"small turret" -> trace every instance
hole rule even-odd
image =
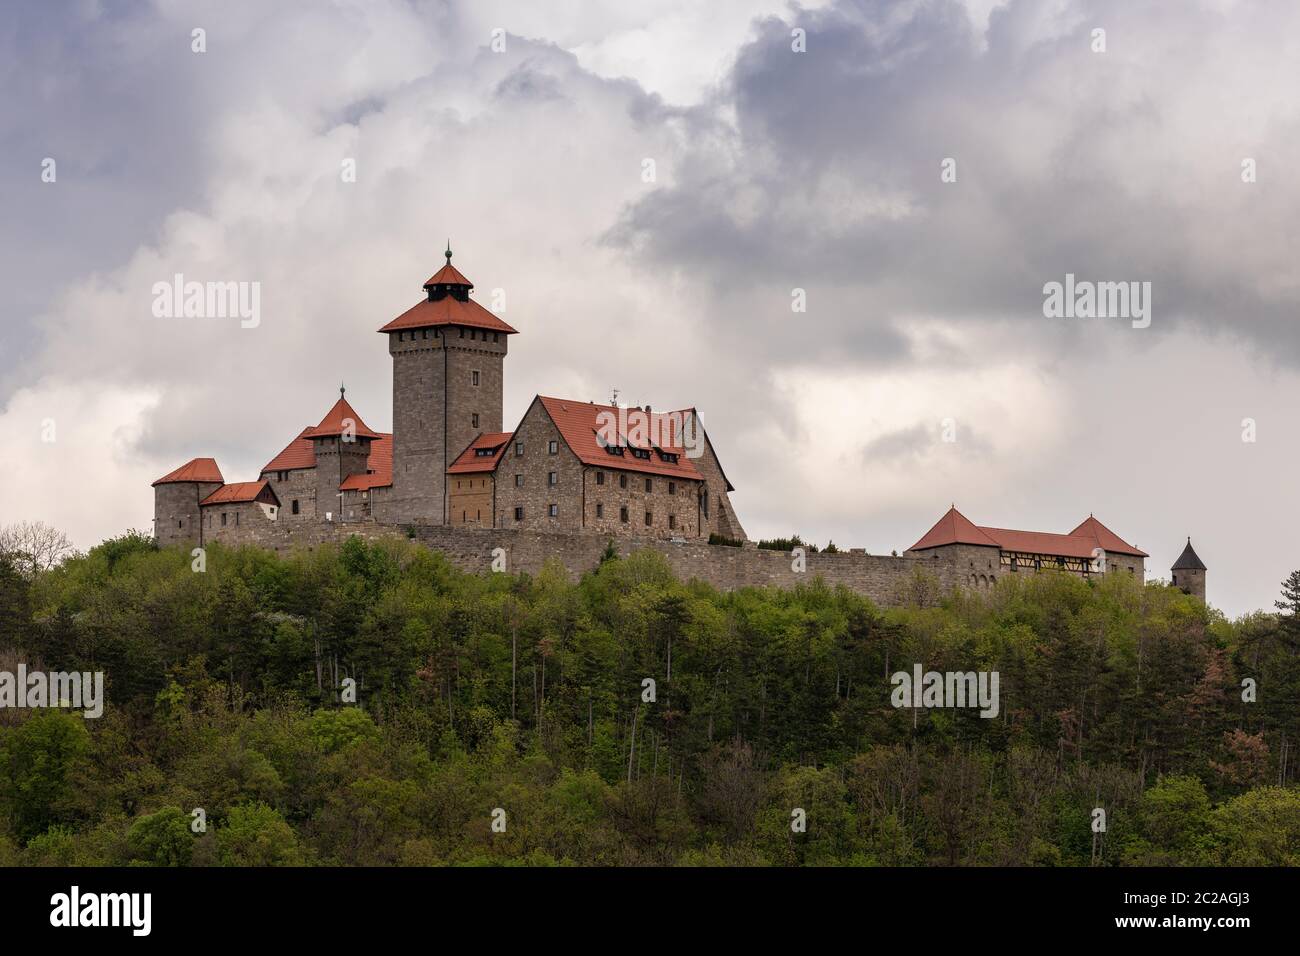
[[[1206,567],[1194,550],[1189,537],[1183,551],[1171,568],[1172,584],[1187,594],[1197,597],[1204,602],[1206,598]]]

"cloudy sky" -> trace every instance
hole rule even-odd
[[[1151,554],[1149,577],[1164,577],[1189,534],[1208,566],[1210,601],[1232,616],[1271,606],[1279,581],[1299,564],[1300,271],[1294,252],[1300,225],[1300,9],[1290,0],[970,0],[548,2],[26,2],[0,12],[0,279],[0,444],[14,456],[0,479],[0,522],[39,518],[67,530],[83,548],[128,527],[151,528],[153,479],[196,455],[216,456],[228,480],[250,479],[289,439],[328,410],[340,381],[371,428],[391,426],[390,360],[376,328],[417,301],[448,237],[481,302],[500,289],[514,336],[506,368],[507,427],[536,393],[699,408],[737,491],[732,498],[751,537],[791,534],[882,552],[909,547],[952,502],[978,524],[1066,532],[1090,513]],[[192,280],[260,282],[260,322],[154,317],[152,286],[179,273]],[[1151,282],[1151,321],[1044,317],[1044,285],[1070,273],[1082,280]]]

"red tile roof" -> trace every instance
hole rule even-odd
[[[268,481],[264,479],[256,481],[231,483],[224,485],[213,492],[201,502],[199,506],[204,506],[225,503],[229,504],[255,501],[264,490],[271,490]]]
[[[938,546],[956,544],[966,544],[996,547],[998,543],[953,507],[909,550],[921,550]]]
[[[482,329],[508,334],[515,334],[517,330],[501,320],[494,314],[471,299],[461,301],[450,294],[436,301],[422,300],[378,330],[383,333],[394,331],[446,326],[462,326]]]
[[[190,482],[217,483],[224,483],[223,477],[214,458],[195,458],[152,483],[152,486],[168,483]]]
[[[425,283],[425,287],[442,284],[449,285],[460,285],[473,289],[473,284],[450,263],[450,256],[448,262]]]
[[[307,433],[307,437],[312,438],[344,435],[345,429],[345,421],[351,420],[355,436],[375,439],[379,434],[370,430],[342,395],[341,395],[320,423]]]
[[[539,396],[540,402],[559,430],[565,442],[583,463],[593,466],[694,480],[704,479],[680,445],[663,444],[662,451],[678,455],[676,463],[664,460],[648,442],[642,446],[651,452],[648,460],[635,457],[629,446],[622,455],[610,454],[597,439],[602,423],[600,416],[603,411],[618,416],[619,407]],[[669,436],[669,413],[651,413],[651,418],[660,426],[661,436],[666,442]],[[621,435],[622,442],[630,446],[629,435]],[[628,408],[629,415],[637,409]]]
[[[474,439],[447,469],[448,473],[477,473],[494,471],[509,445],[513,433],[483,433]],[[493,454],[487,455],[477,454],[481,450],[492,450]]]
[[[405,330],[445,326],[462,326],[515,335],[516,330],[487,309],[467,298],[463,300],[453,295],[444,295],[435,301],[423,300],[378,330],[383,333]],[[447,249],[447,263],[423,285],[427,289],[439,285],[460,286],[467,290],[474,288],[472,283],[451,264],[451,250]]]
[[[1124,541],[1091,516],[1069,534],[1022,531],[975,525],[953,507],[910,550],[920,550],[952,544],[967,544],[997,547],[1002,550],[1034,553],[1069,557],[1090,558],[1099,547],[1109,553],[1121,553],[1145,557],[1149,555]]]
[[[368,471],[364,474],[355,474],[348,477],[339,485],[340,490],[368,491],[373,488],[391,486],[392,482],[392,435],[388,433],[380,433],[378,437],[371,442],[370,453],[367,461]]]
[[[308,468],[315,467],[314,445],[309,436],[314,426],[308,426],[282,451],[263,467],[261,473]]]
[[[1103,549],[1109,552],[1125,553],[1145,557],[1149,555],[1124,541],[1098,521],[1090,513],[1090,517],[1069,533],[1073,535],[1084,535],[1095,538]]]

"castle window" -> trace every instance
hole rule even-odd
[[[548,486],[556,486],[558,483],[558,474],[555,472],[549,472],[548,475]]]
[[[480,374],[478,370],[472,370],[471,375],[471,384],[474,386],[479,386],[480,382]]]
[[[603,518],[603,504],[597,502],[596,507],[596,518]]]
[[[605,473],[597,471],[595,476],[596,484],[599,485],[604,485],[605,481]]]
[[[493,342],[495,343],[499,342],[499,333],[494,332],[493,335]]]
[[[668,517],[668,525],[669,529],[675,529],[676,525],[675,516],[670,514]]]
[[[645,478],[645,489],[646,493],[653,493],[653,480],[649,478]]]
[[[652,524],[652,513],[648,511],[645,514],[645,522],[644,522],[647,527]]]
[[[521,506],[514,509],[515,520],[518,522],[522,522],[524,515],[524,510]]]
[[[632,450],[634,456],[640,459],[649,460],[650,456],[650,452],[646,449],[634,448]]]
[[[549,504],[548,513],[550,517],[558,517],[558,504],[553,503]]]
[[[223,527],[227,525],[227,513],[222,512],[221,517],[221,524]]]
[[[184,523],[183,518],[182,520],[178,520],[178,528],[182,528],[184,527]]]
[[[466,511],[462,510],[462,523],[466,523]]]
[[[623,523],[628,523],[629,517],[628,513],[628,509],[625,505],[620,508],[620,521]]]
[[[459,328],[459,336],[460,338],[464,338],[464,328],[462,327],[463,328]]]
[[[472,423],[472,427],[477,428],[479,427],[479,417],[478,413],[473,413],[471,416]]]
[[[429,329],[422,329],[422,338],[427,340],[429,336]]]
[[[494,448],[480,448],[475,450],[476,457],[491,457],[494,453]]]
[[[627,489],[627,474],[620,474],[619,479],[620,488]]]
[[[481,521],[481,509],[480,509],[476,511],[476,521]]]
[[[515,474],[515,487],[523,487],[524,483],[524,478],[523,474]]]
[[[558,443],[555,439],[548,442],[548,454],[555,455],[558,451]]]
[[[515,451],[516,457],[522,457],[524,453],[524,442],[517,442],[515,445]]]
[[[675,482],[669,481],[668,484],[668,495],[675,495]]]
[[[300,509],[299,500],[294,498],[291,502],[291,513],[295,515],[299,514]]]
[[[705,518],[709,518],[709,497],[707,488],[705,488],[703,492],[702,502],[703,506],[703,511]]]

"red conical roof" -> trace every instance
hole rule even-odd
[[[464,286],[471,289],[474,285],[449,262],[423,284],[426,288],[433,285],[443,284]]]
[[[425,288],[441,284],[462,286],[468,288],[473,288],[473,284],[451,264],[452,253],[449,243],[444,254],[447,260],[446,264],[425,283]]]
[[[315,438],[322,437],[339,436],[344,434],[347,420],[351,421],[353,434],[357,437],[378,438],[379,434],[369,429],[342,395],[317,426],[309,430],[304,437]]]

